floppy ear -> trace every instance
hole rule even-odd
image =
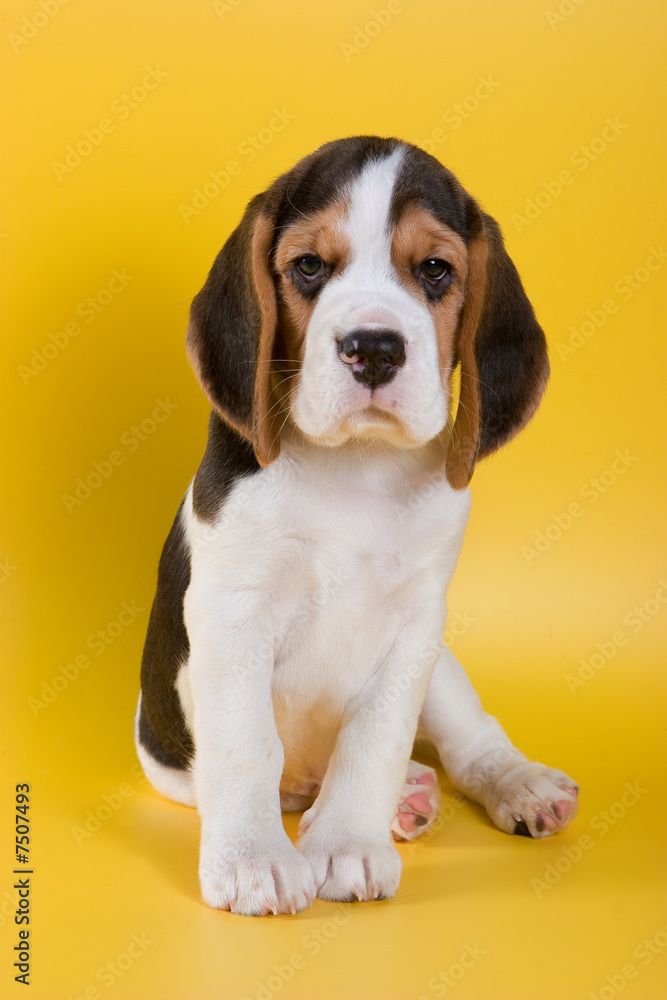
[[[522,286],[520,278],[505,249],[499,227],[491,217],[482,212],[471,199],[468,210],[471,235],[466,298],[459,326],[458,356],[461,366],[460,401],[447,455],[446,474],[451,485],[458,490],[467,486],[472,476],[476,461],[490,454],[507,442],[526,424],[536,410],[547,383],[549,368],[545,338]]]
[[[278,409],[271,390],[271,361],[277,321],[276,295],[269,260],[274,234],[274,217],[265,207],[266,195],[261,193],[250,202],[240,224],[230,236],[216,258],[204,286],[194,299],[191,307],[186,342],[189,359],[210,402],[219,415],[252,444],[259,464],[265,467],[278,457],[280,450],[278,435],[280,425]]]

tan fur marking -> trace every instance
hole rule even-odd
[[[439,221],[429,211],[417,206],[410,206],[403,213],[395,229],[392,242],[391,257],[401,283],[420,300],[424,302],[424,293],[415,276],[415,270],[421,262],[431,257],[445,260],[453,269],[455,281],[439,302],[429,304],[436,330],[441,376],[446,388],[452,366],[455,336],[464,300],[468,265],[468,253],[462,238],[450,228]]]
[[[468,277],[465,301],[461,318],[459,342],[459,359],[461,363],[461,382],[459,406],[447,456],[446,472],[449,483],[458,490],[467,486],[473,473],[481,431],[481,407],[478,374],[474,351],[476,334],[484,301],[488,249],[486,239],[482,237],[471,241],[468,253]]]
[[[279,455],[280,408],[273,396],[271,385],[271,364],[277,319],[277,313],[275,289],[269,266],[269,258],[274,232],[273,220],[261,214],[255,224],[252,238],[251,261],[253,280],[257,294],[262,317],[259,341],[257,367],[254,394],[253,417],[253,441],[257,460],[261,466],[267,466]]]
[[[286,360],[291,370],[301,364],[304,355],[306,331],[317,300],[305,300],[295,288],[289,274],[295,260],[304,255],[317,255],[331,267],[335,273],[344,269],[351,255],[351,250],[344,226],[347,209],[343,203],[335,203],[307,218],[300,219],[288,228],[278,241],[275,253],[275,266],[278,273],[279,313],[279,323]]]

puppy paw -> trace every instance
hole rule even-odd
[[[563,772],[534,762],[526,762],[513,767],[494,783],[486,798],[486,808],[494,823],[502,830],[508,833],[537,838],[547,837],[564,829],[577,813],[579,786]]]
[[[394,896],[399,884],[402,866],[401,860],[395,848],[389,844],[380,844],[351,841],[340,846],[325,846],[305,836],[299,844],[299,849],[309,862],[314,874],[318,898],[334,901],[346,902],[380,900]]]
[[[396,814],[391,827],[392,838],[396,841],[411,841],[429,829],[438,818],[441,798],[436,772],[429,767],[410,759],[406,780]]]
[[[202,850],[199,871],[202,897],[210,907],[248,916],[261,916],[269,914],[293,914],[313,904],[316,894],[316,887],[312,869],[307,860],[288,841],[278,846],[240,844],[238,848],[230,848],[220,851]]]

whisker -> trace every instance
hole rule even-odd
[[[290,412],[289,407],[286,412],[285,417],[278,432],[278,438],[280,438],[283,430],[290,416]],[[293,435],[296,428],[295,426],[293,429]]]
[[[241,364],[257,364],[290,363],[296,363],[295,358],[286,359],[274,358],[269,359],[255,359],[243,360],[236,363]]]
[[[403,481],[405,485],[408,492],[410,488],[408,483],[400,468],[395,460],[388,456],[387,455],[388,460],[393,467],[399,475]]]

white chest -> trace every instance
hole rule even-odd
[[[412,607],[427,608],[433,619],[434,637],[439,638],[444,627],[446,590],[456,562],[469,510],[469,494],[452,490],[441,476],[418,480],[411,469],[397,469],[392,482],[371,469],[353,483],[345,479],[344,470],[311,468],[282,457],[267,470],[237,482],[213,529],[191,520],[192,574],[199,594],[220,595],[220,608],[229,602],[255,616],[273,655],[273,692],[276,721],[286,754],[286,770],[300,777],[324,767],[347,707],[382,663]]]
[[[286,456],[260,474],[238,481],[213,528],[191,523],[192,571],[210,592],[252,595],[255,608],[259,601],[265,610],[274,651],[277,684],[301,685],[301,673],[305,671],[313,688],[328,682],[317,677],[351,673],[356,679],[375,668],[400,625],[406,608],[417,602],[443,603],[458,554],[469,509],[468,491],[452,491],[443,476],[416,477],[414,467],[396,468],[392,480],[371,466],[364,467],[364,474],[353,478],[333,460],[329,466],[311,468]]]

